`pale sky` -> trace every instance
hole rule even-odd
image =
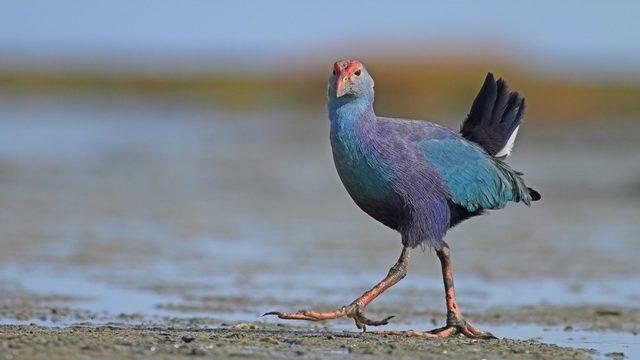
[[[401,2],[349,1],[215,1],[157,0],[153,1],[115,0],[108,1],[66,0],[44,1],[17,0],[0,2],[0,64],[15,62],[86,62],[114,66],[145,63],[193,64],[200,61],[207,65],[226,64],[279,63],[285,58],[326,60],[345,52],[355,53],[364,49],[380,50],[401,48],[427,51],[436,45],[450,44],[453,49],[469,44],[479,47],[499,48],[509,55],[537,58],[555,64],[613,71],[624,69],[640,73],[640,1],[597,2],[593,1],[411,1]]]

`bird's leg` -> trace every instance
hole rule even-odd
[[[456,303],[452,269],[451,263],[449,246],[445,243],[441,250],[435,251],[440,260],[445,291],[445,295],[447,311],[447,319],[446,326],[426,332],[422,332],[413,330],[405,331],[383,331],[378,333],[396,335],[407,335],[431,338],[442,338],[457,334],[462,334],[470,338],[479,339],[494,339],[495,337],[491,333],[483,331],[466,321],[463,317]]]
[[[358,329],[366,330],[366,325],[375,326],[386,325],[393,316],[386,317],[385,319],[376,321],[366,318],[364,314],[364,308],[377,297],[382,293],[405,277],[407,272],[407,267],[411,249],[408,247],[404,247],[398,260],[390,269],[386,277],[372,288],[348,305],[336,310],[323,312],[319,312],[307,310],[302,310],[294,313],[270,312],[263,315],[275,315],[282,319],[317,321],[327,320],[342,317],[348,317],[353,319]]]
[[[482,331],[473,325],[467,322],[463,317],[457,305],[455,294],[454,282],[453,277],[449,246],[445,243],[441,250],[436,252],[441,264],[442,273],[444,286],[447,311],[447,322],[445,328],[436,329],[429,332],[438,335],[443,333],[447,334],[461,333],[470,338],[481,338],[486,339],[491,338],[495,338],[491,333]]]

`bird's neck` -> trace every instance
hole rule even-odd
[[[336,125],[341,128],[346,126],[349,127],[359,120],[363,120],[375,118],[373,107],[373,94],[368,94],[363,96],[353,97],[330,98],[328,104],[329,117],[333,125]]]

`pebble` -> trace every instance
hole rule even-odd
[[[233,326],[233,329],[240,330],[256,330],[260,328],[255,324],[247,323],[246,323],[238,323]]]

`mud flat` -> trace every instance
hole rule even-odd
[[[67,359],[92,357],[109,358],[185,358],[198,357],[231,358],[272,358],[276,357],[307,358],[432,358],[436,359],[465,358],[505,358],[586,359],[593,355],[591,351],[541,343],[535,340],[515,340],[505,339],[486,341],[479,341],[457,338],[442,340],[427,340],[401,336],[381,336],[373,334],[280,325],[268,325],[260,323],[238,323],[238,324],[208,329],[178,329],[171,327],[108,325],[99,326],[79,325],[63,328],[47,328],[35,326],[14,326],[8,325],[0,327],[0,359]]]
[[[467,313],[468,317],[498,336],[498,340],[472,340],[461,337],[439,340],[356,332],[351,323],[345,319],[317,324],[293,323],[263,318],[256,321],[234,322],[211,317],[189,316],[186,308],[183,317],[151,317],[135,313],[122,313],[115,317],[81,309],[82,299],[41,296],[5,289],[0,308],[0,359],[150,358],[171,358],[192,357],[225,358],[405,358],[544,359],[635,358],[640,340],[640,309],[609,306],[526,306]],[[399,307],[382,308],[399,315],[386,329],[426,329],[438,324],[443,315],[438,312],[406,311]],[[195,314],[206,310],[217,313],[212,306],[190,307]]]

